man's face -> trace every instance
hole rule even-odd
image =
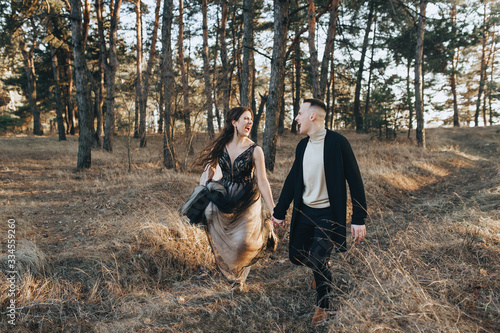
[[[302,134],[308,134],[309,131],[312,127],[312,119],[311,104],[306,102],[302,104],[299,110],[298,114],[295,119],[298,125],[299,131]]]

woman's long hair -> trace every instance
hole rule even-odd
[[[219,156],[223,153],[225,145],[230,142],[233,137],[234,133],[234,127],[232,124],[233,120],[237,121],[244,112],[249,111],[252,115],[253,119],[253,113],[251,109],[247,107],[240,106],[230,109],[227,114],[224,127],[219,135],[207,146],[198,154],[198,158],[196,159],[195,164],[203,166],[209,164],[214,168],[218,162]]]

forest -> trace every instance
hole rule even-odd
[[[251,136],[256,139],[258,131],[264,133],[262,144],[268,169],[273,172],[277,139],[286,130],[296,133],[295,117],[302,99],[312,97],[324,100],[329,108],[325,126],[332,129],[353,128],[359,133],[371,133],[374,137],[390,139],[405,131],[409,139],[415,134],[418,146],[425,146],[425,127],[430,123],[447,126],[490,126],[498,122],[499,91],[497,67],[499,3],[495,1],[374,1],[234,1],[68,1],[13,1],[0,4],[2,33],[0,41],[0,65],[3,74],[0,80],[0,131],[5,134],[26,133],[37,135],[58,134],[60,141],[71,135],[79,135],[77,168],[90,168],[92,148],[113,151],[113,137],[119,134],[131,136],[145,148],[148,135],[159,133],[164,136],[163,162],[166,168],[178,168],[181,158],[175,152],[176,145],[189,143],[196,133],[207,132],[211,138],[220,129],[229,108],[240,104],[253,108],[255,125]]]
[[[0,3],[0,332],[131,332],[469,332],[494,333],[500,326],[500,107],[498,56],[500,2],[491,0],[309,0],[305,1],[193,0],[13,0]],[[316,298],[311,270],[289,262],[290,207],[284,227],[275,229],[278,247],[253,265],[244,288],[235,290],[218,270],[205,226],[192,224],[179,211],[201,179],[202,166],[194,166],[203,148],[219,133],[229,109],[242,104],[253,109],[252,139],[263,149],[272,198],[277,201],[294,159],[295,148],[302,137],[294,120],[304,98],[324,99],[328,111],[324,126],[348,138],[362,175],[367,201],[366,237],[359,245],[348,232],[347,251],[331,255],[333,309],[322,326],[311,326]],[[261,216],[269,217],[269,207],[263,207]],[[348,223],[352,208],[348,202]]]

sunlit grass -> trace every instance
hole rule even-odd
[[[282,241],[277,252],[257,263],[250,273],[246,291],[234,291],[216,270],[212,254],[203,229],[188,224],[178,211],[198,182],[201,170],[190,166],[195,157],[185,155],[185,137],[176,138],[177,156],[182,169],[178,171],[166,170],[162,165],[162,136],[150,136],[147,148],[140,149],[136,140],[131,141],[131,168],[128,172],[127,138],[116,136],[113,154],[95,149],[92,154],[93,165],[90,170],[76,171],[77,138],[70,136],[67,142],[58,142],[57,137],[0,137],[0,216],[16,219],[17,254],[19,277],[17,302],[18,312],[17,323],[27,331],[166,332],[226,331],[267,332],[309,332],[315,294],[309,287],[313,276],[308,269],[291,265],[287,258],[287,230],[277,230]],[[500,129],[493,127],[472,129],[435,129],[427,131],[428,149],[422,150],[407,140],[403,132],[396,141],[384,142],[348,131],[343,133],[351,142],[362,173],[368,200],[368,238],[362,245],[351,245],[347,254],[334,256],[334,291],[338,309],[323,329],[335,332],[448,332],[491,331],[500,324],[500,235]],[[291,165],[300,136],[285,134],[278,143],[275,171],[269,177],[275,201]],[[0,311],[5,312],[8,301],[5,274],[0,272]],[[196,152],[208,141],[206,134],[198,134],[193,141]],[[1,331],[10,329],[4,316],[0,324]],[[4,245],[1,256],[4,270],[6,249]],[[5,236],[7,226],[3,222],[0,231]]]

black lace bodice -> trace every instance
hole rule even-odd
[[[230,158],[226,148],[223,152],[219,158],[219,164],[223,175],[221,181],[224,183],[236,183],[247,184],[253,181],[253,171],[254,167],[253,160],[253,152],[257,144],[254,143],[239,155],[236,158],[232,166]]]

